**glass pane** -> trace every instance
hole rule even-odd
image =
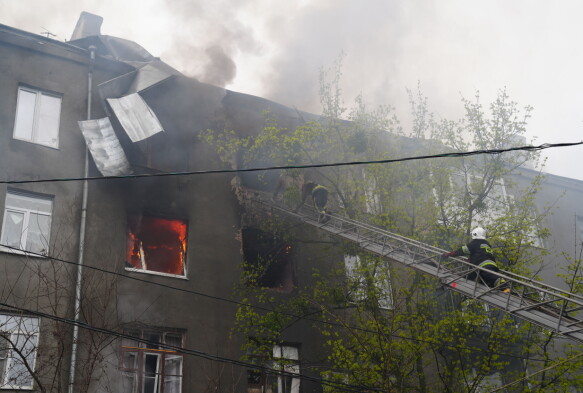
[[[167,344],[176,347],[182,347],[182,335],[180,334],[170,333],[166,333],[165,336],[165,344]]]
[[[28,210],[35,212],[44,213],[50,214],[52,210],[52,200],[48,198],[37,197],[25,195],[16,192],[12,192],[8,191],[6,198],[6,206],[17,209]]]
[[[128,369],[136,369],[137,363],[137,359],[138,353],[136,352],[124,352],[123,355],[123,368]]]
[[[142,343],[142,346],[144,346],[147,348],[159,349],[160,347],[159,345],[154,343],[160,343],[161,341],[161,334],[156,332],[144,332],[143,339],[151,342],[146,343]]]
[[[143,393],[158,393],[159,355],[155,354],[145,354],[144,361]]]
[[[15,348],[19,349],[20,355],[15,351],[11,351],[11,354],[6,371],[6,377],[7,385],[11,386],[26,387],[32,387],[33,379],[27,368],[27,366],[33,370],[36,356],[37,339],[36,335],[31,336],[24,334],[12,334],[12,340]]]
[[[31,141],[33,133],[34,115],[35,109],[36,93],[21,89],[19,89],[18,100],[14,132],[14,137],[20,139]]]
[[[136,348],[140,346],[140,344],[138,341],[123,337],[122,342],[122,346],[127,347],[131,347]],[[131,329],[127,329],[123,331],[125,334],[133,337],[140,338],[141,334],[142,333],[138,330]]]
[[[18,331],[30,334],[38,333],[39,329],[39,322],[38,318],[28,317],[22,317],[14,315],[8,314],[0,314],[0,331]]]
[[[4,337],[0,337],[0,372],[3,372],[5,368],[8,354],[8,350],[9,346],[8,342]],[[2,385],[4,380],[0,380],[0,385]],[[2,377],[2,373],[1,373],[0,374],[0,377]]]
[[[61,98],[42,94],[41,97],[38,123],[37,130],[35,137],[35,142],[36,142],[54,147],[58,147],[59,125],[61,102]]]
[[[165,357],[164,380],[164,393],[181,393],[182,371],[182,356],[170,355]]]
[[[136,393],[137,391],[137,374],[134,372],[129,372],[125,371],[123,372],[122,373],[122,391],[125,393]]]
[[[6,210],[5,214],[4,223],[2,234],[1,243],[8,246],[20,249],[22,248],[21,243],[21,238],[24,230],[23,226],[24,222],[24,213],[11,211]]]
[[[27,232],[26,250],[38,253],[44,254],[48,253],[50,225],[50,216],[42,215],[31,213],[29,217]]]

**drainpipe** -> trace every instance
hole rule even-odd
[[[78,262],[78,266],[76,282],[75,296],[74,317],[75,322],[79,322],[80,318],[81,296],[82,273],[84,261],[84,249],[86,225],[88,192],[89,152],[86,146],[85,151],[84,175],[82,200],[81,217],[79,233]],[[68,393],[73,393],[76,373],[76,363],[78,347],[79,328],[76,323],[73,330],[69,381]],[[91,119],[93,72],[95,63],[96,47],[92,45],[88,48],[90,57],[89,66],[89,70],[87,76],[87,120]]]

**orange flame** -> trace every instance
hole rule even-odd
[[[127,261],[135,268],[140,269],[180,275],[184,275],[185,271],[186,238],[187,230],[187,225],[185,221],[142,216],[130,218],[130,224],[128,229],[127,244]]]

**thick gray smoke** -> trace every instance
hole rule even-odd
[[[420,81],[422,91],[429,99],[430,109],[440,117],[458,119],[462,111],[460,97],[472,98],[478,89],[486,109],[498,90],[505,87],[512,98],[522,106],[531,105],[535,108],[528,130],[529,138],[537,136],[540,142],[568,142],[581,139],[583,97],[579,87],[582,83],[583,53],[576,40],[583,34],[583,25],[579,20],[583,6],[576,0],[538,3],[531,0],[477,0],[410,1],[292,0],[275,2],[271,0],[131,0],[119,1],[87,0],[0,0],[0,23],[37,33],[48,30],[62,40],[69,37],[82,10],[105,17],[101,33],[133,40],[177,69],[200,80],[238,91],[264,97],[300,109],[317,113],[321,110],[318,95],[318,69],[332,66],[341,53],[345,53],[341,91],[347,107],[360,92],[369,105],[386,104],[396,107],[404,127],[408,127],[409,109],[406,88],[414,89]],[[549,151],[548,171],[582,179],[580,171],[571,163],[579,158],[564,150],[556,153]]]

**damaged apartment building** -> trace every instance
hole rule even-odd
[[[0,296],[0,389],[64,392],[176,393],[181,392],[320,392],[319,370],[302,367],[306,363],[321,364],[324,360],[308,322],[299,321],[286,332],[285,343],[273,346],[273,357],[286,359],[285,376],[268,376],[262,368],[251,370],[241,360],[241,339],[232,331],[238,304],[232,289],[241,279],[242,261],[258,263],[266,257],[276,261],[260,279],[260,285],[284,297],[297,286],[309,285],[316,256],[261,231],[257,217],[247,213],[242,191],[264,188],[250,176],[239,176],[235,185],[233,173],[202,173],[222,168],[216,152],[198,138],[199,131],[233,129],[242,137],[254,134],[264,126],[263,112],[269,110],[283,128],[294,129],[309,115],[264,99],[226,90],[184,76],[134,42],[101,34],[101,17],[83,12],[69,41],[65,43],[0,24],[0,197],[1,202],[0,265],[3,272]],[[583,214],[578,204],[583,188],[579,181],[549,176],[539,203],[543,205],[565,189],[571,190],[564,201],[568,208],[550,218],[552,234],[560,234],[574,216],[583,228]],[[526,169],[517,182],[527,184],[537,173]],[[556,235],[557,246],[568,250],[570,239]],[[302,229],[316,239],[319,235],[315,229]],[[314,377],[300,380],[294,373]]]
[[[83,12],[70,40],[65,43],[0,25],[0,86],[2,101],[0,108],[0,179],[7,181],[0,186],[0,198],[3,202],[0,262],[3,271],[0,311],[2,346],[0,350],[0,389],[25,389],[66,392],[157,392],[251,391],[266,378],[240,364],[240,342],[231,336],[237,305],[232,296],[233,286],[239,279],[243,254],[262,255],[261,231],[251,225],[241,228],[243,209],[231,187],[232,174],[189,176],[167,176],[174,173],[218,169],[217,155],[196,137],[199,130],[232,128],[244,135],[262,127],[262,112],[268,108],[291,127],[298,121],[296,111],[266,100],[208,85],[184,76],[131,41],[100,34],[102,18]],[[290,289],[306,273],[279,241],[278,265],[268,274],[263,285]],[[300,323],[285,345],[274,348],[274,354],[300,364],[303,357],[317,358]],[[302,382],[302,391],[319,391],[316,382]],[[158,174],[126,180],[124,175]],[[275,378],[275,386],[285,384],[285,380]],[[273,246],[273,240],[264,242],[263,247]],[[294,393],[300,387],[294,377]]]

